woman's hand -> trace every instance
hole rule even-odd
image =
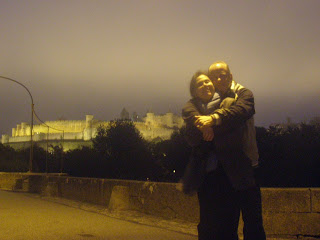
[[[200,129],[201,127],[205,126],[209,126],[209,127],[213,126],[213,120],[211,116],[195,116],[196,120],[195,122],[195,126]]]
[[[202,133],[203,135],[203,139],[206,141],[212,141],[214,137],[214,133],[212,128],[208,126],[204,126],[199,129]]]

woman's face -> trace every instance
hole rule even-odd
[[[204,76],[203,74],[199,76],[196,81],[196,89],[195,93],[198,98],[199,98],[204,102],[209,102],[212,98],[214,94],[215,90],[213,84],[209,78],[205,75]]]

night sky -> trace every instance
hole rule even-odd
[[[229,64],[235,80],[254,92],[256,105],[256,125],[266,127],[273,123],[286,122],[289,116],[293,122],[307,121],[320,115],[320,13],[320,0],[268,0],[219,1],[215,0],[201,1],[179,0],[117,0],[112,1],[76,0],[24,0],[0,0],[0,75],[14,79],[25,85],[33,95],[36,113],[43,121],[60,119],[75,120],[84,120],[86,114],[93,114],[96,119],[109,120],[119,117],[121,111],[124,106],[131,114],[135,111],[142,117],[148,109],[158,115],[170,111],[179,114],[184,103],[190,98],[188,88],[191,77],[196,70],[208,68],[211,63],[217,60],[224,60]],[[31,104],[28,94],[21,86],[9,81],[0,79],[0,134],[11,134],[11,128],[22,122],[30,122]]]

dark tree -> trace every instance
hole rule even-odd
[[[107,163],[107,167],[111,177],[116,178],[134,179],[141,180],[152,179],[154,175],[153,173],[155,165],[152,159],[152,156],[147,146],[148,146],[147,142],[144,140],[132,121],[124,120],[111,121],[107,127],[100,126],[96,137],[93,141],[93,147]]]
[[[320,186],[320,181],[319,177],[320,173],[320,162],[319,158],[320,150],[320,129],[315,125],[301,123],[294,125],[285,127],[281,126],[271,126],[267,129],[257,128],[257,139],[260,156],[260,167],[258,171],[258,176],[262,186],[271,187],[315,187]]]
[[[24,172],[28,171],[28,166],[29,158],[25,158],[22,154],[18,154],[14,149],[8,146],[4,146],[4,145],[0,143],[0,171],[7,172],[13,172],[17,171],[20,172]]]
[[[161,180],[164,181],[178,182],[181,178],[183,176],[184,170],[189,160],[190,152],[191,154],[191,149],[187,143],[185,139],[185,127],[183,127],[174,132],[169,140],[162,141],[155,143],[151,144],[152,154],[153,152],[154,157],[157,161],[158,165],[162,168],[162,175]]]
[[[91,148],[87,147],[83,147],[80,149],[76,149],[69,151],[65,154],[65,159],[64,168],[67,173],[73,176],[84,177],[97,177],[102,178],[107,177],[107,172],[105,164],[102,157],[95,151]]]

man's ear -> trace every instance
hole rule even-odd
[[[233,80],[233,76],[230,72],[230,79]]]

